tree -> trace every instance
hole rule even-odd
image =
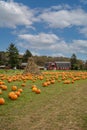
[[[85,69],[85,65],[84,61],[83,61],[79,59],[80,60],[77,60],[78,67],[80,70],[84,70]]]
[[[75,54],[72,54],[70,61],[71,61],[71,69],[73,70],[77,70],[78,69],[77,58]]]
[[[5,65],[7,60],[7,57],[5,52],[4,51],[0,51],[0,65]]]
[[[19,57],[18,59],[19,55],[19,52],[16,46],[12,43],[11,43],[8,48],[7,50],[8,54],[8,63],[11,67],[12,68],[17,67],[19,62]]]
[[[23,62],[27,62],[29,57],[33,56],[32,55],[32,53],[27,49],[24,55],[23,56]]]
[[[87,61],[86,59],[85,66],[85,70],[87,70]]]

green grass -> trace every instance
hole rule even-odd
[[[23,81],[17,81],[9,83],[6,81],[5,80],[7,87],[8,85],[8,89],[7,91],[3,91],[3,95],[0,95],[0,97],[4,97],[6,102],[5,103],[4,105],[0,105],[0,130],[87,130],[87,79],[83,80],[79,80],[77,81],[73,84],[63,84],[63,81],[60,82],[59,83],[57,78],[55,83],[50,85],[47,87],[42,87],[42,83],[47,79],[45,78],[42,80],[37,79],[34,84],[31,80],[27,80],[26,82],[26,86],[21,88],[23,88],[23,93],[21,93],[21,95],[17,100],[13,101],[8,98],[8,92],[11,91],[11,86],[15,84],[16,85],[20,88]],[[33,84],[37,85],[37,87],[41,89],[41,94],[36,94],[33,92],[32,91],[31,87]],[[11,75],[13,75],[20,72],[21,73],[23,72],[11,70],[7,72],[6,72],[2,70],[1,71],[0,73]],[[61,79],[61,77],[58,78]],[[48,77],[50,76],[49,74]]]

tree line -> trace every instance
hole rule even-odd
[[[87,70],[87,61],[85,61],[85,62],[79,59],[77,59],[76,54],[72,54],[71,58],[63,57],[59,57],[43,56],[33,56],[31,52],[29,52],[31,51],[27,49],[23,55],[19,54],[19,50],[18,49],[15,45],[16,44],[11,43],[5,52],[4,51],[0,51],[0,65],[4,65],[8,67],[13,68],[15,67],[19,69],[22,63],[27,63],[28,59],[28,58],[32,56],[34,59],[35,63],[39,66],[44,66],[46,62],[62,61],[70,61],[71,63],[71,69],[74,70]]]

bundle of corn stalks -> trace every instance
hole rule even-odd
[[[23,74],[32,73],[30,74],[40,75],[41,73],[38,67],[35,63],[33,57],[29,57],[28,60],[27,66],[25,68]]]

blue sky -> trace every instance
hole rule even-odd
[[[75,53],[78,59],[87,60],[87,0],[0,0],[0,42],[1,48],[0,46],[0,51],[6,51],[10,43],[14,43],[18,49],[21,54],[22,54],[27,50],[25,49],[29,49],[33,55],[38,55],[38,56],[42,55],[51,56],[58,56],[71,57],[72,54]]]

